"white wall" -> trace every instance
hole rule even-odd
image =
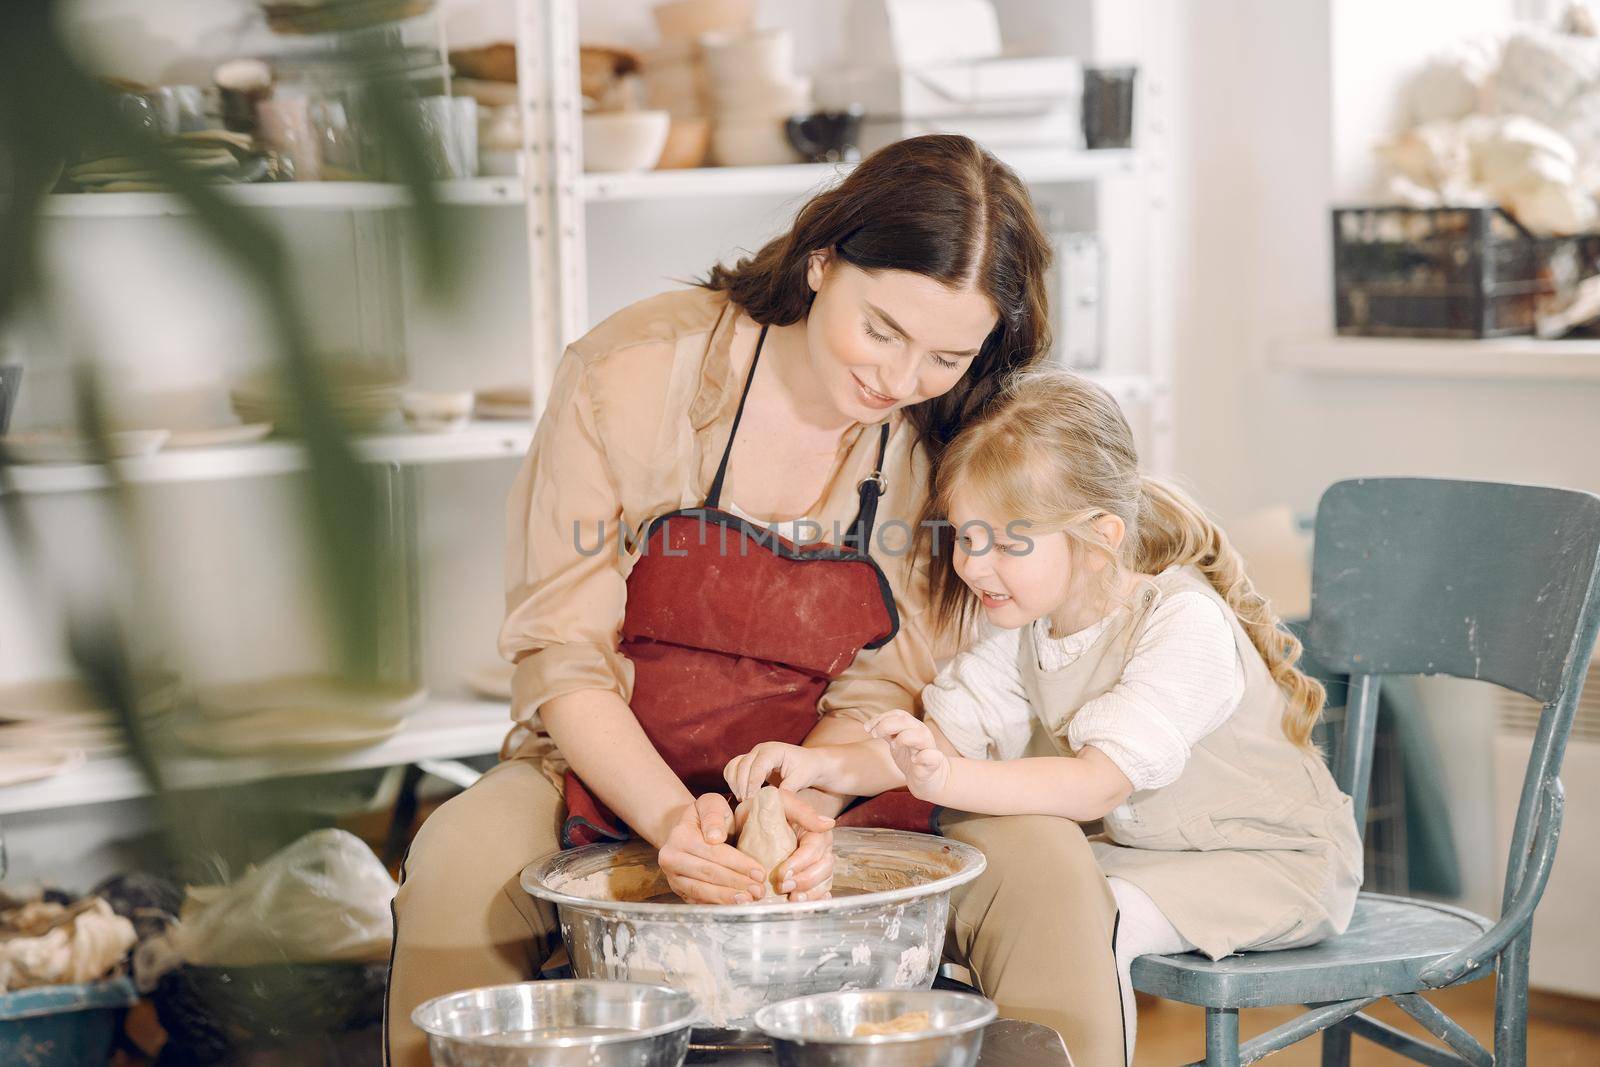
[[[1269,366],[1269,348],[1276,338],[1331,333],[1331,259],[1328,212],[1331,203],[1372,193],[1371,145],[1394,128],[1396,91],[1413,65],[1452,38],[1509,20],[1516,6],[1511,0],[1383,2],[1379,0],[1229,1],[1185,6],[1183,98],[1187,105],[1180,125],[1177,346],[1179,470],[1207,503],[1223,515],[1237,515],[1279,501],[1309,514],[1326,485],[1352,476],[1408,474],[1547,483],[1600,491],[1600,387],[1569,383],[1514,383],[1317,376]],[[1429,711],[1454,818],[1469,907],[1492,913],[1499,905],[1491,852],[1493,799],[1488,792],[1492,714],[1484,685],[1441,680],[1429,685]]]

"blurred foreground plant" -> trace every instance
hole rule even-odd
[[[75,59],[63,37],[53,0],[8,0],[0,19],[0,333],[28,302],[46,296],[48,280],[41,271],[42,224],[38,209],[64,166],[80,159],[87,149],[135,158],[186,204],[195,225],[262,297],[276,333],[277,366],[306,451],[305,500],[308,525],[344,672],[357,679],[372,678],[377,668],[374,618],[381,600],[381,572],[373,548],[378,511],[378,485],[371,469],[361,464],[338,420],[289,276],[289,257],[274,232],[243,207],[181,165],[170,149],[121,115],[109,89]],[[383,68],[373,36],[355,36],[338,53],[360,86],[367,114],[412,197],[425,291],[445,296],[454,290],[458,259],[431,183],[428,160],[402,82],[378,80],[372,72]],[[97,695],[122,718],[130,735],[130,750],[158,790],[161,772],[140,735],[126,636],[108,604],[68,604],[66,642],[75,663]],[[77,420],[112,483],[107,498],[123,524],[130,523],[125,490],[107,459],[99,380],[87,361],[74,375]],[[14,543],[25,553],[38,542],[19,494],[6,491],[6,468],[0,463],[0,507]]]

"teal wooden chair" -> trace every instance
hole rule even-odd
[[[1583,680],[1600,628],[1600,496],[1553,488],[1427,479],[1370,479],[1336,483],[1322,497],[1316,521],[1309,648],[1328,669],[1349,675],[1349,701],[1333,774],[1353,800],[1358,825],[1364,822],[1381,677],[1437,674],[1484,680],[1524,694],[1544,705],[1516,815],[1499,921],[1423,900],[1363,893],[1347,933],[1309,948],[1241,954],[1215,963],[1198,954],[1141,957],[1132,966],[1133,985],[1141,992],[1205,1007],[1207,1067],[1245,1065],[1321,1031],[1323,1067],[1348,1065],[1352,1036],[1364,1037],[1427,1066],[1520,1067],[1527,1061],[1526,1011],[1531,924],[1553,861],[1564,807],[1560,768]],[[1493,1053],[1421,994],[1498,974]],[[1310,1010],[1240,1046],[1240,1008],[1304,1004]],[[1433,1045],[1370,1017],[1362,1009],[1387,997],[1448,1047]]]

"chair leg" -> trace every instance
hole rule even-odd
[[[1239,1034],[1239,1018],[1237,1009],[1206,1007],[1206,1067],[1240,1067]]]
[[[1321,1036],[1321,1067],[1349,1067],[1350,1063],[1352,1034],[1350,1030],[1342,1024],[1336,1024],[1324,1030]]]
[[[1498,961],[1496,977],[1494,1059],[1495,1067],[1525,1067],[1527,1060],[1528,971],[1531,941],[1531,927],[1512,942],[1502,953]]]

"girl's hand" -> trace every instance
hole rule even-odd
[[[932,799],[943,790],[949,778],[951,764],[948,756],[939,748],[931,730],[922,722],[906,712],[897,710],[878,717],[868,726],[869,733],[874,737],[888,742],[894,762],[904,776],[911,793],[920,799]]]
[[[794,792],[813,787],[827,788],[833,767],[825,750],[777,742],[763,742],[748,753],[734,758],[725,767],[724,776],[736,799],[742,802],[750,798],[772,778],[780,788]]]
[[[723,796],[708,793],[685,807],[658,852],[658,861],[672,891],[686,902],[700,904],[744,904],[760,899],[766,892],[766,875],[755,862],[726,842],[735,824],[734,814]]]
[[[789,789],[780,789],[786,818],[797,835],[797,849],[781,864],[782,874],[778,891],[787,895],[790,901],[813,901],[829,899],[834,868],[833,833],[834,820],[818,813],[802,798]],[[736,814],[736,825],[742,827],[751,805],[741,802]]]

